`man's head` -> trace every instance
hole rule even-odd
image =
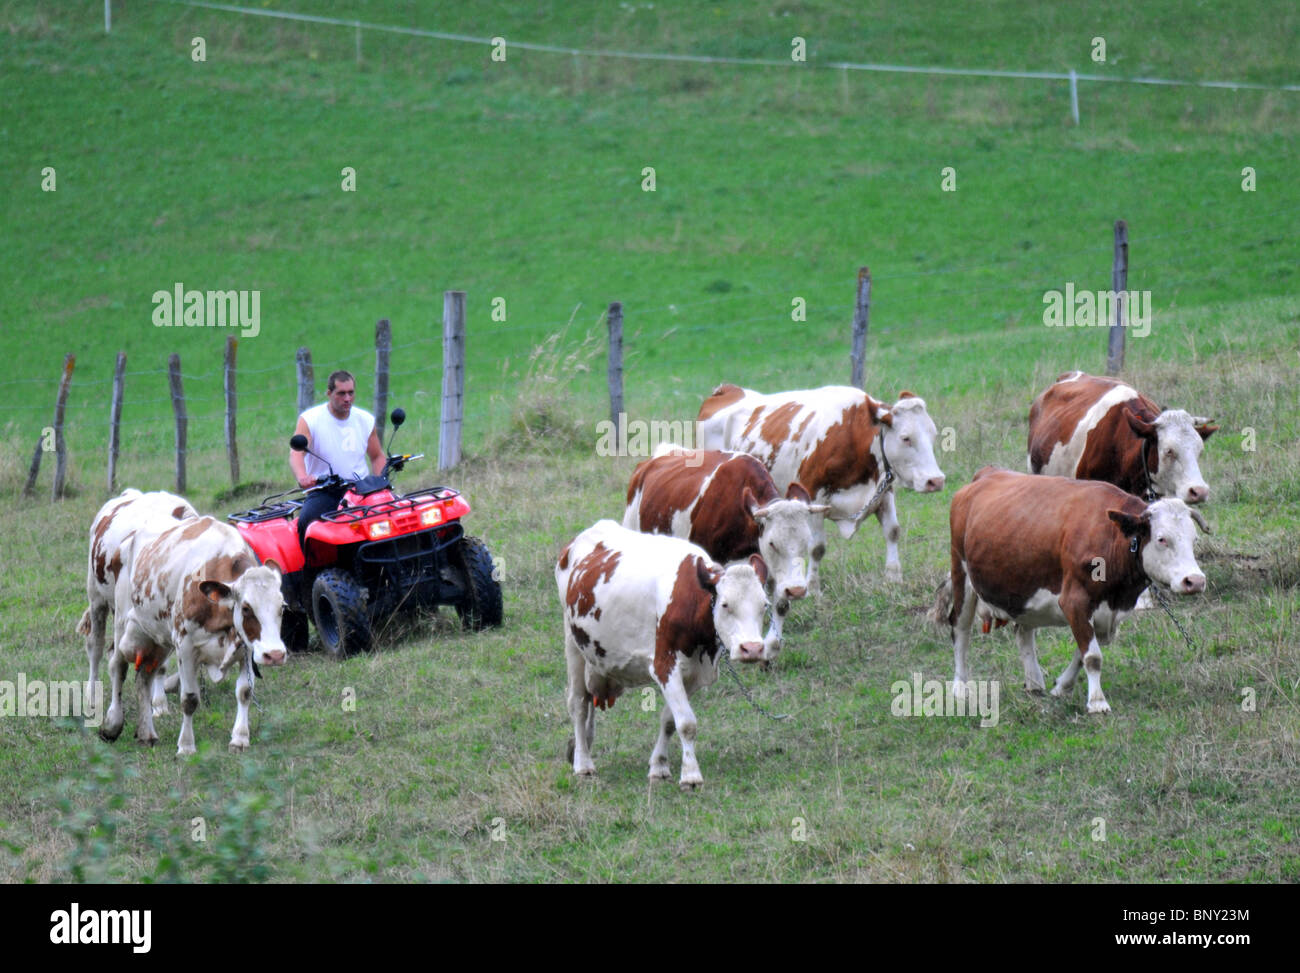
[[[350,414],[355,395],[355,379],[350,372],[343,370],[333,372],[329,377],[327,389],[328,399],[328,408],[331,414],[339,419],[346,419]]]

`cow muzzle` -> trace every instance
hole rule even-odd
[[[1195,573],[1184,576],[1174,590],[1178,593],[1186,595],[1199,593],[1204,591],[1206,586],[1206,579],[1204,575],[1199,573]]]
[[[1205,502],[1208,498],[1209,491],[1207,485],[1198,485],[1188,487],[1182,499],[1188,504],[1199,504]]]
[[[254,646],[253,656],[258,665],[275,666],[285,664],[287,657],[287,651],[282,643],[277,647],[271,646],[263,646],[259,643]]]
[[[935,476],[931,476],[926,479],[915,488],[917,492],[924,493],[929,493],[938,492],[943,489],[946,479],[946,475],[940,474]]]
[[[744,663],[751,663],[761,661],[763,657],[763,645],[762,641],[748,641],[739,644],[739,660]]]

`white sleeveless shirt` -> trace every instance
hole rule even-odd
[[[353,405],[347,420],[338,420],[328,411],[328,403],[323,403],[304,411],[301,415],[309,430],[310,449],[321,457],[304,454],[307,475],[318,478],[327,475],[330,471],[326,463],[333,467],[334,472],[347,479],[354,479],[369,475],[371,471],[366,451],[369,438],[375,427],[374,415]]]

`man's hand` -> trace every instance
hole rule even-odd
[[[316,478],[305,475],[297,477],[298,484],[300,488],[306,489],[316,485],[318,482]]]

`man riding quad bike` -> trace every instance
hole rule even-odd
[[[347,480],[331,471],[306,490],[293,490],[267,497],[260,506],[228,516],[262,563],[275,565],[281,572],[285,611],[281,626],[282,640],[291,651],[306,650],[309,618],[313,620],[325,651],[339,658],[370,649],[375,625],[398,611],[452,605],[467,628],[476,630],[502,623],[502,594],[490,554],[484,543],[464,533],[461,520],[471,509],[457,490],[436,485],[401,496],[393,491],[389,476],[423,455],[388,454],[381,473]],[[301,544],[295,518],[309,496],[319,491],[342,492],[341,504],[310,523]],[[310,452],[307,438],[299,433],[289,443],[295,451]],[[405,420],[404,410],[392,410],[393,433]]]

